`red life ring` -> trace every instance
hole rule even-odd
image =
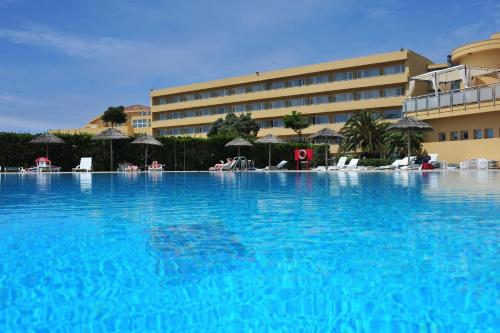
[[[300,160],[305,160],[307,157],[307,151],[304,149],[300,149],[302,150],[299,150],[298,156]]]

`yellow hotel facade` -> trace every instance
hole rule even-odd
[[[339,131],[351,115],[362,110],[376,111],[387,120],[399,119],[403,115],[414,116],[429,123],[435,130],[424,135],[424,149],[429,153],[438,153],[441,161],[454,162],[481,157],[499,161],[500,157],[500,73],[494,69],[500,69],[500,33],[496,33],[488,40],[476,42],[456,48],[448,58],[448,63],[436,64],[411,50],[403,49],[387,53],[266,72],[259,72],[249,75],[162,89],[150,90],[150,110],[145,107],[132,106],[129,111],[131,116],[122,130],[129,135],[151,134],[156,136],[175,135],[204,137],[216,119],[225,117],[228,112],[241,113],[250,112],[262,127],[257,136],[263,136],[270,133],[286,138],[294,138],[296,134],[292,130],[284,128],[282,118],[293,111],[298,111],[308,118],[311,126],[303,131],[304,135],[312,134],[325,127]],[[83,128],[69,131],[96,133],[106,128],[97,116]],[[456,78],[465,72],[478,74],[463,81]]]
[[[284,128],[282,118],[293,111],[297,111],[308,117],[311,126],[304,130],[305,135],[314,133],[325,126],[339,130],[353,113],[365,109],[376,111],[387,118],[400,118],[409,77],[426,71],[431,61],[409,50],[402,49],[395,52],[305,66],[255,74],[244,76],[151,91],[152,131],[153,135],[180,135],[205,136],[212,122],[230,112],[238,113],[251,112],[253,118],[259,122],[261,129],[257,135],[262,136],[270,133],[283,137],[292,137],[296,134],[292,130]]]

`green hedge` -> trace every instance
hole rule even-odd
[[[358,163],[359,166],[364,166],[369,167],[367,166],[377,167],[381,166],[390,165],[393,161],[394,160],[386,159],[374,158],[371,158],[367,159],[360,159]]]
[[[233,138],[222,137],[202,138],[180,137],[161,137],[157,139],[162,142],[164,146],[150,146],[148,161],[156,160],[165,165],[165,170],[175,170],[179,171],[206,170],[220,160],[237,155],[237,148],[227,148],[223,146]],[[63,171],[69,171],[79,163],[81,157],[92,157],[95,171],[104,171],[109,170],[109,142],[99,141],[92,141],[90,135],[80,134],[76,135],[58,134],[67,144],[53,144],[49,146],[49,156],[54,165],[61,166]],[[0,166],[16,166],[29,167],[34,165],[34,158],[45,155],[45,146],[32,144],[30,142],[35,135],[14,133],[0,133]],[[113,142],[115,169],[120,162],[130,162],[143,167],[144,161],[144,146],[129,143],[134,139],[117,140]],[[272,163],[276,164],[283,160],[287,160],[289,169],[295,169],[294,154],[294,148],[305,148],[311,146],[305,143],[288,143],[272,146]],[[253,148],[241,148],[241,154],[249,159],[254,160],[256,167],[265,167],[268,163],[268,145],[256,144]],[[315,158],[311,165],[324,164],[324,146],[313,146]]]

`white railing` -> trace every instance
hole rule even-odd
[[[460,90],[454,90],[446,92],[442,92],[409,98],[403,102],[403,113],[410,113],[414,112],[418,113],[423,112],[427,112],[431,110],[440,110],[444,108],[450,108],[452,112],[454,107],[466,108],[472,105],[480,109],[482,102],[491,102],[495,105],[497,100],[500,100],[500,83],[494,83],[496,84],[485,85],[468,88]]]

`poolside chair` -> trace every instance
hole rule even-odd
[[[477,164],[478,170],[487,170],[489,168],[488,161],[486,158],[481,158],[477,159],[478,163]]]
[[[93,170],[92,163],[92,157],[82,157],[80,161],[80,164],[76,166],[76,167],[71,170],[74,172],[79,172],[81,171],[90,172]]]
[[[315,171],[327,171],[326,167],[324,166],[318,166],[316,167],[310,170]]]
[[[346,167],[345,164],[347,160],[347,157],[343,156],[342,158],[341,156],[336,166],[330,166],[329,165],[328,170],[337,170],[342,169]]]
[[[359,161],[359,159],[353,159],[355,158],[351,159],[349,163],[346,168],[348,170],[352,170],[357,169],[358,166],[357,165]]]
[[[396,169],[401,165],[402,159],[396,159],[392,164],[378,167],[374,168],[376,170],[392,170]]]
[[[266,166],[265,168],[259,169],[254,170],[256,171],[273,171],[286,170],[286,165],[289,163],[285,160],[283,160],[275,166]]]
[[[153,161],[153,163],[151,165],[147,166],[147,170],[150,171],[163,171],[163,165],[158,163],[157,161]]]
[[[220,171],[229,171],[234,169],[238,161],[239,160],[235,158],[229,162],[229,160],[227,163],[223,164],[221,168],[220,167]]]

